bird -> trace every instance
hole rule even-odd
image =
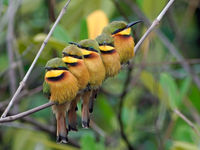
[[[57,58],[50,59],[46,64],[45,69],[45,73],[43,85],[43,93],[48,97],[50,101],[55,102],[56,104],[52,106],[53,114],[54,112],[57,122],[57,140],[55,140],[59,143],[65,143],[69,142],[67,137],[68,131],[66,127],[66,113],[69,109],[71,101],[76,97],[79,88],[78,87],[78,82],[76,78],[68,69],[66,65],[62,60],[61,58]]]
[[[82,127],[87,128],[89,127],[90,118],[89,113],[93,111],[89,109],[90,102],[90,98],[92,95],[96,95],[96,94],[98,90],[105,78],[105,68],[100,55],[99,46],[96,40],[88,39],[84,39],[86,40],[81,40],[81,41],[77,43],[71,42],[71,44],[75,44],[80,49],[82,53],[84,58],[84,62],[88,69],[88,70],[90,77],[88,89],[89,90],[85,91],[82,97],[83,101],[82,108]]]
[[[101,56],[106,72],[106,78],[111,77],[113,77],[118,74],[121,68],[120,59],[120,57],[116,50],[115,51],[114,42],[112,36],[108,34],[103,33],[94,39],[98,42],[100,51],[101,52]]]
[[[77,46],[73,45],[70,45],[65,48],[64,49],[62,52],[63,55],[62,60],[67,66],[70,72],[77,78],[78,82],[79,92],[76,97],[75,100],[72,101],[70,108],[68,112],[68,130],[78,131],[77,130],[77,126],[76,128],[77,122],[77,117],[76,113],[77,107],[77,103],[80,99],[82,92],[86,89],[90,78],[88,70],[85,64],[83,59],[83,55],[81,51]]]
[[[114,45],[117,52],[119,53],[120,59],[121,64],[124,64],[128,62],[134,55],[134,47],[135,45],[133,37],[131,35],[131,27],[136,24],[141,22],[140,20],[138,21],[132,22],[128,24],[126,22],[122,21],[114,21],[109,24],[103,29],[102,33],[108,34],[112,36],[114,40]]]

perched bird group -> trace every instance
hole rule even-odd
[[[90,117],[90,113],[92,113],[94,100],[95,100],[99,89],[105,79],[109,77],[113,77],[119,73],[122,64],[127,63],[134,55],[134,41],[131,35],[131,26],[132,26],[142,21],[138,21],[128,24],[122,21],[113,21],[104,28],[101,34],[94,40],[90,39],[86,39],[81,41],[77,43],[73,42],[62,51],[62,58],[54,58],[48,61],[45,67],[46,68],[43,86],[43,91],[45,95],[47,95],[50,101],[56,102],[56,104],[52,106],[53,113],[55,114],[57,122],[57,142],[62,143],[67,143],[68,139],[67,138],[68,131],[72,130],[77,131],[77,117],[76,113],[77,109],[77,102],[82,98],[82,108],[81,112],[82,122],[82,128],[89,128]],[[66,125],[66,112],[68,117],[68,128]]]

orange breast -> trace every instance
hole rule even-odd
[[[90,77],[90,78],[89,82],[92,88],[96,88],[100,86],[105,78],[105,70],[101,57],[98,53],[93,52],[91,56],[87,58],[84,59],[84,61],[88,69],[88,70]]]
[[[77,78],[78,82],[79,90],[81,90],[85,88],[86,88],[87,85],[89,81],[90,76],[89,78],[89,73],[87,68],[83,60],[78,60],[77,65],[73,66],[69,66],[69,69],[72,74]]]
[[[120,57],[120,61],[121,63],[125,63],[134,56],[134,46],[135,44],[133,39],[132,36],[125,36],[119,35],[115,35],[114,38],[114,44],[115,48],[118,53]]]
[[[118,74],[121,68],[120,59],[119,55],[115,50],[114,52],[105,54],[106,53],[101,53],[102,59],[105,67],[106,73],[106,78],[108,77],[112,77]]]
[[[50,86],[51,97],[50,98],[51,101],[58,102],[60,104],[67,102],[68,102],[74,99],[78,91],[78,82],[76,78],[68,71],[65,71],[63,74],[61,79],[56,81],[51,81],[45,78],[45,80]]]

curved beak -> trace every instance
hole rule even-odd
[[[144,22],[140,20],[137,20],[139,21],[135,21],[130,23],[125,27],[127,28],[131,27],[139,23]]]
[[[131,27],[134,25],[138,24],[139,23],[144,22],[140,20],[136,21],[135,21],[128,24],[125,28],[119,29],[118,29],[112,33],[112,35],[116,34]]]

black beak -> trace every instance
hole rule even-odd
[[[137,21],[135,21],[128,24],[125,29],[133,26],[144,21],[139,20]]]
[[[136,21],[135,21],[128,24],[125,28],[119,29],[118,29],[112,33],[112,35],[122,31],[133,26],[134,25],[138,24],[136,23],[144,22],[140,20]]]
[[[69,42],[69,44],[75,45],[80,48],[82,46],[78,44],[79,43],[73,42]]]

